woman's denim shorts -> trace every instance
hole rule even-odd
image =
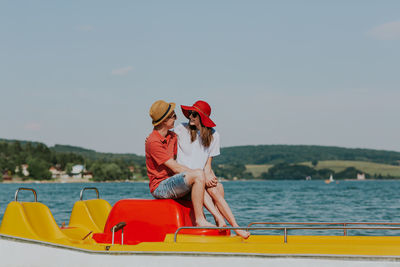
[[[170,177],[162,181],[158,186],[152,193],[153,196],[158,199],[175,199],[183,197],[191,191],[191,187],[188,186],[185,182],[185,173],[183,172]]]

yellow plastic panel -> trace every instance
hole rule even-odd
[[[22,203],[27,218],[35,232],[42,239],[49,239],[47,240],[60,239],[65,238],[65,235],[61,231],[50,211],[48,207],[42,203],[36,202],[24,202]]]
[[[104,228],[106,221],[111,209],[111,205],[105,200],[101,199],[90,199],[92,200],[77,201],[74,205],[70,218],[69,227],[80,227],[85,228],[97,233],[102,232]]]
[[[61,231],[54,219],[48,207],[40,202],[16,202],[14,201],[9,203],[5,212],[0,230],[1,233],[16,236],[33,239],[50,241],[60,239],[68,239]]]
[[[31,226],[29,221],[25,214],[24,209],[22,203],[13,201],[9,203],[4,214],[0,229],[0,233],[8,235],[23,237],[33,239],[40,239]]]

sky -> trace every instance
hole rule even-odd
[[[400,1],[260,1],[210,0],[198,1],[14,1],[0,0],[0,138],[43,142],[49,146],[60,144],[78,146],[102,152],[144,154],[144,140],[153,129],[148,111],[153,102],[160,99],[176,103],[177,123],[186,122],[179,105],[191,105],[198,100],[206,100],[212,107],[211,119],[216,123],[223,147],[243,145],[276,144],[320,145],[400,151]]]

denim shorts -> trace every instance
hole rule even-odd
[[[152,193],[153,196],[158,199],[175,199],[180,198],[188,194],[191,190],[191,189],[185,182],[185,173],[180,173],[166,179],[161,182],[158,186]]]

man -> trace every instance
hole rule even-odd
[[[195,222],[197,226],[204,227],[215,226],[206,220],[203,213],[203,209],[205,186],[205,176],[203,170],[193,170],[179,164],[175,161],[177,152],[177,135],[169,130],[173,128],[176,119],[176,115],[174,111],[175,107],[175,103],[168,103],[162,100],[157,100],[151,107],[149,112],[152,119],[152,123],[154,127],[153,132],[147,137],[145,147],[147,172],[150,182],[149,186],[151,194],[156,198],[163,199],[176,199],[190,193],[194,210]]]

